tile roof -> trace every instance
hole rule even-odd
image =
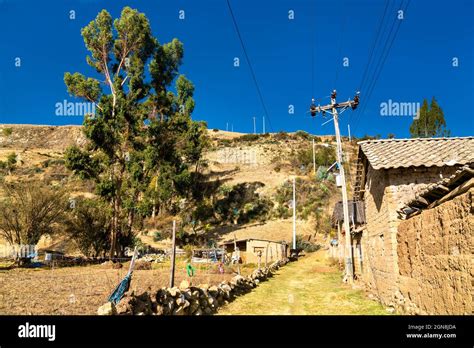
[[[390,139],[372,140],[359,142],[360,148],[374,169],[383,169],[416,167],[423,166],[427,167],[436,166],[438,167],[460,165],[468,164],[474,162],[474,137],[454,137],[450,138],[424,138],[402,139]]]
[[[465,184],[471,182],[470,186],[466,186],[465,190],[461,190],[456,194],[460,194],[464,192],[472,186],[472,180],[474,177],[474,163],[460,167],[454,174],[435,183],[430,184],[417,194],[415,198],[409,201],[406,206],[398,211],[401,215],[406,215],[407,218],[417,213],[421,210],[427,208],[431,208],[437,205],[443,197],[445,198],[449,196],[454,197],[452,193]]]

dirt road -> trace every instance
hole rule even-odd
[[[290,263],[282,268],[269,280],[262,283],[250,293],[240,297],[226,306],[221,308],[218,314],[225,315],[243,315],[247,314],[264,315],[332,315],[359,314],[363,315],[378,314],[387,314],[386,310],[377,302],[368,299],[361,290],[354,290],[341,282],[340,272],[334,267],[328,265],[324,252],[320,251],[303,257],[297,262]]]

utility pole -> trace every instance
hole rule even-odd
[[[296,249],[296,179],[294,175],[293,177],[293,200],[292,204],[293,210],[293,249]]]
[[[171,265],[170,284],[170,288],[174,287],[175,266],[176,244],[176,222],[177,221],[173,220],[172,237],[172,244]]]
[[[254,134],[256,134],[256,119],[257,118],[253,117],[253,122],[254,130]]]
[[[233,123],[231,126],[231,131],[234,132],[233,127]]]
[[[351,137],[350,124],[348,124],[348,132],[349,142],[351,142]]]
[[[316,168],[315,153],[315,141],[313,137],[312,142],[312,147],[313,163],[313,173],[315,176],[316,172]]]
[[[359,92],[357,92],[353,100],[349,100],[342,103],[336,103],[336,90],[334,90],[331,95],[331,103],[324,106],[316,106],[313,99],[310,109],[311,114],[313,117],[318,113],[322,111],[323,115],[327,112],[332,113],[334,124],[337,143],[337,156],[338,164],[342,186],[342,195],[344,222],[346,252],[345,254],[346,258],[345,262],[346,268],[346,275],[350,284],[353,284],[353,268],[352,247],[349,220],[348,201],[344,167],[343,164],[343,157],[342,146],[339,127],[339,116],[338,109],[341,109],[341,114],[349,107],[355,110],[359,103]]]
[[[267,133],[265,131],[265,118],[263,115],[263,122],[262,120],[263,128],[263,134]]]
[[[228,131],[228,121],[226,124],[226,131]]]

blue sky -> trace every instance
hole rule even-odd
[[[60,124],[82,124],[82,116],[56,116],[56,102],[76,101],[68,95],[63,80],[64,71],[79,72],[93,77],[94,73],[85,61],[86,51],[79,31],[104,8],[117,18],[123,6],[127,5],[146,13],[154,34],[162,44],[177,36],[185,45],[185,59],[181,70],[196,86],[196,108],[192,118],[207,121],[210,128],[225,129],[227,122],[235,131],[253,132],[253,116],[257,117],[257,131],[261,133],[264,111],[229,13],[225,0],[174,0],[112,1],[86,0],[48,1],[0,0],[0,123]],[[316,134],[334,134],[332,123],[324,124],[320,116],[312,120],[306,112],[313,96],[322,104],[329,102],[328,95],[333,88],[337,89],[340,102],[353,97],[355,91],[359,89],[370,51],[386,2],[382,0],[277,0],[269,1],[231,0],[232,7],[268,112],[266,131],[293,131],[301,129]],[[380,103],[390,100],[397,102],[419,102],[434,95],[444,111],[448,127],[454,136],[474,135],[474,122],[472,106],[474,99],[473,49],[474,45],[473,2],[469,0],[434,1],[412,0],[402,21],[397,35],[372,94],[367,101],[367,91],[362,89],[360,110],[356,112],[349,110],[340,116],[342,133],[347,135],[347,123],[357,136],[394,133],[398,137],[407,137],[412,118],[405,116],[380,116]],[[389,0],[388,13],[383,23],[383,34],[373,56],[377,62],[401,0]],[[185,20],[179,20],[179,10],[185,10]],[[374,64],[369,67],[368,82],[373,75]],[[240,68],[233,65],[235,56],[240,58]],[[349,58],[349,67],[342,66],[344,56]],[[288,18],[288,10],[294,10],[294,20]],[[15,67],[16,57],[21,58],[21,67]],[[458,67],[451,65],[455,56],[459,61]],[[294,106],[294,114],[288,114],[289,104]],[[68,13],[75,11],[76,18],[71,20]]]

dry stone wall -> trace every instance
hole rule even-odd
[[[145,292],[139,295],[135,295],[134,293],[126,294],[116,306],[109,302],[98,308],[98,315],[211,315],[216,312],[219,307],[228,303],[237,297],[250,291],[254,288],[261,282],[272,276],[274,272],[287,263],[287,260],[279,260],[272,264],[268,267],[253,271],[251,275],[245,277],[238,275],[228,281],[221,282],[220,284],[211,286],[207,285],[192,286],[188,281],[184,281],[177,287],[170,288],[166,286],[155,292]]]

